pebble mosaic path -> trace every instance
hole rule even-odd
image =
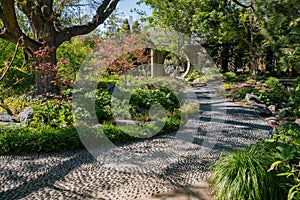
[[[251,110],[224,100],[214,94],[213,84],[205,87],[194,88],[186,93],[196,94],[200,107],[199,114],[188,121],[184,129],[178,132],[124,145],[104,153],[95,159],[87,150],[83,150],[45,154],[38,154],[15,156],[0,156],[0,200],[7,200],[26,199],[30,200],[39,199],[88,199],[115,200],[146,199],[156,195],[166,193],[198,183],[208,178],[211,162],[218,158],[221,152],[225,150],[238,149],[255,143],[258,139],[271,137],[269,133],[270,128],[265,120]],[[191,197],[186,199],[201,199],[196,192],[191,191]],[[165,198],[160,199],[180,199],[175,197]]]

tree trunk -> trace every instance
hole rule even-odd
[[[224,44],[222,49],[221,56],[221,65],[222,71],[223,73],[228,72],[229,55],[229,49],[228,44]]]
[[[270,75],[274,75],[274,66],[275,68],[274,64],[275,66],[274,61],[274,53],[270,47],[268,47],[266,53],[266,71],[270,73]]]
[[[45,93],[58,94],[59,92],[59,88],[57,84],[57,67],[56,52],[56,48],[54,47],[46,47],[36,52],[35,57],[35,77],[36,93],[39,94],[47,94]],[[47,53],[44,56],[43,53]]]
[[[57,66],[56,51],[58,46],[57,41],[58,36],[54,26],[52,20],[44,17],[49,17],[53,15],[52,3],[48,0],[45,0],[43,4],[39,4],[41,13],[32,14],[39,19],[32,20],[32,27],[34,35],[34,39],[44,45],[38,50],[34,53],[35,67],[35,76],[36,94],[43,94],[47,93],[58,94],[59,92],[59,88],[56,81],[57,77]]]

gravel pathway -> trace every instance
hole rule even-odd
[[[19,199],[117,199],[123,200],[130,199],[141,199],[161,193],[165,193],[206,179],[209,175],[209,164],[218,157],[222,151],[245,147],[254,143],[260,138],[270,137],[268,124],[258,115],[247,108],[225,101],[214,94],[214,85],[209,86],[188,90],[187,94],[196,94],[200,108],[199,114],[188,121],[184,128],[176,133],[156,137],[152,139],[124,145],[103,154],[95,159],[87,150],[58,153],[15,156],[0,156],[0,199],[14,200]],[[201,199],[195,197],[192,199]]]

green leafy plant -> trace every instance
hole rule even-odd
[[[227,94],[226,95],[227,98],[230,98],[236,100],[240,100],[240,101],[244,100],[247,93],[255,93],[255,91],[258,91],[253,87],[242,87],[244,88],[239,88],[233,89]]]
[[[54,127],[65,127],[70,126],[72,125],[74,121],[74,117],[72,111],[72,107],[70,101],[66,101],[61,99],[51,99],[53,100],[48,100],[46,101],[42,100],[38,100],[35,102],[38,104],[34,105],[33,104],[34,114],[33,120],[30,125],[34,127],[37,127],[47,125]]]
[[[277,131],[273,134],[273,138],[269,140],[265,141],[265,146],[269,146],[271,150],[275,153],[276,160],[270,166],[269,171],[277,172],[277,176],[284,177],[290,181],[286,184],[289,190],[287,197],[288,200],[295,200],[300,198],[300,181],[299,177],[300,171],[300,139],[299,141],[300,133],[300,126],[296,124],[292,123],[287,123],[279,127]],[[280,167],[284,170],[279,171],[278,168]]]
[[[232,80],[236,79],[236,74],[233,72],[227,72],[223,74],[224,77],[226,81],[234,81]]]
[[[287,91],[279,81],[278,79],[273,77],[269,77],[265,82],[265,85],[269,87],[265,90],[259,90],[253,93],[257,95],[258,95],[260,100],[262,100],[265,104],[270,105],[285,102],[287,102],[289,98],[289,95]]]
[[[186,78],[187,81],[189,81],[193,82],[194,80],[202,77],[202,75],[199,70],[196,70],[196,69],[191,72],[193,73],[188,74]]]
[[[283,177],[279,177],[273,172],[267,172],[270,166],[275,160],[274,156],[263,148],[264,147],[254,145],[253,147],[221,155],[219,159],[214,166],[211,178],[211,186],[218,200],[238,200],[242,199],[255,200],[260,200],[270,199],[277,200],[285,199],[287,195],[286,181]]]
[[[297,78],[293,85],[294,90],[291,95],[291,99],[295,106],[295,108],[293,113],[296,118],[300,117],[300,78]]]
[[[130,110],[133,118],[139,117],[141,115],[148,115],[148,113],[142,113],[146,110],[149,110],[150,107],[156,104],[158,104],[162,106],[168,113],[169,111],[169,116],[180,106],[179,102],[174,92],[166,87],[162,87],[157,88],[153,87],[147,88],[140,88],[136,90],[133,92],[130,100],[129,103],[130,104],[132,109]]]

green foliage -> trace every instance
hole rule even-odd
[[[0,83],[0,91],[1,89],[0,95],[3,97],[7,97],[12,96],[16,94],[22,94],[29,91],[33,90],[34,76],[34,74],[30,67],[31,62],[24,66],[23,65],[24,60],[23,55],[23,53],[20,48],[17,53],[16,57],[10,69],[5,77]],[[16,45],[10,42],[0,39],[0,51],[1,55],[0,60],[0,78],[11,60],[13,56],[15,49]]]
[[[158,88],[152,87],[145,89],[147,88],[140,88],[136,90],[133,92],[129,102],[132,108],[131,110],[131,114],[133,118],[137,117],[142,114],[143,115],[145,115],[142,110],[148,110],[152,106],[156,104],[160,105],[170,113],[174,112],[176,108],[179,108],[180,104],[174,92],[166,87],[161,86]]]
[[[285,184],[289,189],[287,197],[288,200],[295,200],[300,198],[300,182],[299,175],[300,171],[299,167],[300,159],[299,160],[300,152],[300,143],[299,139],[300,135],[300,125],[293,123],[287,123],[282,126],[280,126],[278,130],[274,132],[272,139],[264,141],[263,145],[269,147],[271,151],[275,153],[275,160],[270,167],[269,171],[275,172],[280,177],[285,177],[289,182]],[[277,170],[280,168],[282,170]]]
[[[231,81],[235,79],[236,78],[236,74],[233,72],[227,72],[223,74],[224,77],[226,81]]]
[[[105,124],[101,126],[101,128],[103,132],[108,139],[115,144],[125,143],[126,142],[133,141],[137,138],[135,138],[128,134],[124,133],[120,127],[118,126],[113,125],[109,124]]]
[[[0,127],[0,154],[18,154],[31,153],[44,152],[61,151],[82,148],[83,146],[81,143],[75,128],[72,127],[56,129],[51,127],[45,126],[43,127],[39,127],[38,129],[26,127],[18,128],[10,128]]]
[[[294,68],[298,68],[299,73],[299,58],[300,60],[299,51],[299,34],[298,35],[300,28],[299,23],[299,19],[300,15],[299,10],[300,3],[296,0],[282,1],[265,1],[255,0],[254,2],[257,8],[255,13],[258,19],[263,24],[259,28],[265,39],[265,45],[270,47],[273,51],[279,55],[279,59],[281,66],[281,70],[288,70],[292,65]]]
[[[258,91],[253,87],[245,87],[241,88],[238,88],[234,89],[227,94],[226,95],[227,98],[231,98],[232,99],[241,101],[244,100],[247,93],[255,93]]]
[[[253,146],[253,147],[242,150],[221,155],[219,159],[214,166],[212,173],[211,180],[212,188],[218,200],[235,200],[244,199],[261,200],[270,199],[277,200],[285,199],[287,195],[287,190],[285,184],[286,182],[284,178],[276,176],[276,173],[267,171],[271,165],[275,160],[274,156],[266,151],[262,146]]]
[[[259,99],[265,103],[266,105],[270,105],[285,102],[287,102],[289,98],[289,94],[282,84],[280,83],[278,79],[273,77],[269,77],[265,82],[265,83],[268,87],[269,88],[265,90],[261,90],[254,92],[253,93],[258,95]]]
[[[74,117],[72,111],[72,106],[70,101],[60,100],[56,99],[52,99],[54,100],[42,101],[43,100],[36,101],[37,104],[33,106],[34,112],[34,116],[33,120],[30,125],[34,127],[38,127],[46,125],[48,125],[52,127],[61,127],[59,128],[71,126],[74,122]]]
[[[178,130],[181,124],[181,120],[177,118],[173,117],[168,117],[164,120],[165,124],[163,128],[160,133],[161,134],[170,133],[174,131]]]
[[[295,117],[300,117],[300,78],[297,78],[293,85],[294,90],[292,94],[291,95],[291,99],[294,104],[295,104],[295,108],[293,114],[294,112]]]
[[[200,71],[195,69],[195,70],[192,71],[192,73],[188,74],[186,78],[187,81],[191,81],[192,82],[197,79],[202,78],[202,73],[201,75]]]
[[[102,92],[98,90],[96,93],[95,108],[98,121],[100,122],[113,120],[113,114],[111,108],[111,101],[112,95],[109,93],[105,91]]]
[[[72,125],[74,121],[72,110],[72,106],[70,100],[60,99],[52,99],[44,97],[37,98],[27,95],[18,96],[20,97],[15,96],[5,99],[6,105],[12,110],[15,115],[17,115],[25,109],[25,108],[32,107],[34,111],[34,115],[33,120],[30,125],[32,127],[41,127],[47,125],[54,127],[67,127]]]
[[[75,80],[75,77],[77,72],[81,66],[81,65],[91,51],[94,46],[94,41],[90,38],[76,37],[74,38],[73,38],[68,42],[63,43],[57,50],[57,56],[59,61],[67,61],[63,63],[65,64],[60,65],[58,72],[60,74],[66,74],[69,76],[67,77],[62,77],[65,79],[71,80]]]
[[[220,80],[222,77],[222,75],[216,67],[209,67],[211,68],[207,69],[208,70],[204,72],[202,77],[206,83],[207,82],[216,80]]]

